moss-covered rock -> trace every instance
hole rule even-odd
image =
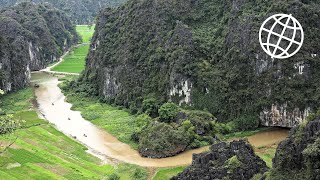
[[[304,123],[299,126],[292,129],[288,138],[280,143],[277,149],[276,154],[273,160],[273,169],[270,174],[271,179],[302,179],[302,178],[315,180],[320,178],[320,118],[316,118],[308,122]]]
[[[185,135],[183,131],[179,129],[175,129],[171,126],[165,123],[156,122],[149,124],[149,126],[143,130],[139,137],[139,152],[143,157],[160,158],[173,156],[185,150],[190,142],[190,139]]]
[[[229,143],[223,142],[216,144],[212,145],[210,152],[203,153],[199,154],[194,154],[193,157],[192,165],[186,168],[183,172],[172,178],[172,180],[187,180],[191,179],[196,180],[224,179],[230,179],[235,180],[240,179],[247,180],[251,178],[257,174],[264,174],[268,169],[265,162],[257,156],[255,154],[251,146],[241,139],[240,141],[234,141]]]

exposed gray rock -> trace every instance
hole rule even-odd
[[[78,37],[73,26],[66,16],[60,11],[48,5],[36,5],[32,3],[23,3],[16,6],[0,11],[0,53],[0,88],[7,92],[19,89],[25,87],[29,82],[30,76],[30,72],[34,70],[39,70],[45,67],[46,65],[55,61],[69,48],[78,41]]]
[[[223,142],[216,144],[212,145],[210,152],[203,153],[199,154],[194,154],[193,157],[192,165],[188,167],[181,173],[170,179],[175,180],[207,180],[218,179],[247,180],[251,178],[256,174],[260,173],[262,174],[268,170],[268,169],[264,161],[257,156],[255,154],[251,146],[241,139],[240,141],[234,141],[229,143]]]
[[[288,138],[280,143],[277,149],[276,154],[273,160],[273,167],[274,169],[271,174],[272,179],[300,179],[304,178],[306,179],[315,180],[320,179],[320,118],[318,118],[306,123],[306,122],[296,127],[291,130]]]
[[[296,108],[293,110],[288,110],[286,104],[283,105],[273,105],[272,104],[271,109],[266,108],[261,112],[260,113],[260,117],[261,125],[266,126],[288,127],[293,127],[298,125],[310,114],[311,110],[310,108],[307,108],[303,110],[298,109],[300,108]]]

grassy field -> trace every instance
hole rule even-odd
[[[269,168],[272,168],[272,159],[274,158],[276,151],[276,146],[271,146],[273,147],[267,147],[257,150],[256,153],[260,158],[264,160]]]
[[[66,55],[61,63],[53,68],[52,71],[63,72],[77,73],[81,73],[84,69],[85,65],[85,59],[88,53],[89,49],[89,45],[87,43],[86,45],[82,45],[71,50],[69,54]]]
[[[82,42],[85,43],[90,43],[90,41],[92,37],[94,32],[95,26],[92,26],[91,28],[87,25],[77,25],[76,28],[76,30],[81,37],[82,38]]]
[[[75,94],[77,93],[71,93],[69,94],[65,92],[65,95],[67,95],[67,101],[73,105],[72,109],[75,110],[80,111],[82,116],[96,125],[104,129],[116,137],[121,141],[128,144],[135,149],[137,150],[138,144],[131,140],[131,136],[134,131],[134,123],[135,117],[128,112],[120,109],[116,107],[103,103],[99,103],[96,98],[84,97],[80,97]]]
[[[75,27],[78,33],[81,37],[83,41],[81,43],[85,43],[80,46],[76,47],[71,50],[69,54],[64,57],[63,62],[51,69],[52,71],[63,72],[76,73],[80,73],[84,70],[85,66],[85,59],[88,53],[90,45],[89,44],[91,39],[94,32],[94,26],[91,27],[91,29],[86,25],[79,25]]]
[[[168,180],[172,177],[183,171],[186,168],[184,167],[176,167],[172,168],[160,168],[155,175],[153,179],[154,180]]]
[[[3,153],[0,153],[0,180],[23,179],[110,179],[112,175],[116,174],[122,179],[146,179],[148,175],[146,170],[135,165],[121,164],[115,166],[109,165],[101,165],[100,160],[86,152],[87,148],[58,131],[50,124],[43,120],[39,119],[35,111],[33,110],[31,105],[33,94],[31,89],[27,89],[1,97],[2,109],[5,113],[13,113],[15,117],[24,120],[23,127],[13,134],[0,137],[0,144],[11,142],[18,137],[14,144]]]

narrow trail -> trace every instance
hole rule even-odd
[[[45,119],[55,125],[58,130],[80,142],[88,147],[90,153],[109,163],[125,162],[151,168],[154,167],[170,167],[188,165],[192,163],[192,155],[195,153],[199,153],[209,150],[208,146],[184,152],[173,157],[158,159],[154,159],[141,157],[139,153],[127,144],[121,142],[106,131],[101,129],[83,118],[80,112],[71,110],[72,104],[66,102],[65,97],[58,86],[59,82],[56,76],[43,72],[36,72],[32,73],[32,78],[31,80],[32,84],[37,84],[41,86],[35,89],[35,93],[38,105],[38,109]],[[260,134],[248,138],[250,143],[252,139],[253,145],[267,145],[273,143],[277,143],[285,138],[288,132],[282,132],[273,137],[274,132],[262,132],[261,136]],[[261,142],[259,140],[260,136],[264,137]]]

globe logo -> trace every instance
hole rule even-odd
[[[281,59],[285,59],[290,57],[296,54],[300,49],[303,43],[304,39],[304,34],[303,29],[300,23],[292,15],[282,14],[276,14],[271,16],[264,21],[260,29],[259,34],[259,38],[260,44],[264,51],[273,58]]]

